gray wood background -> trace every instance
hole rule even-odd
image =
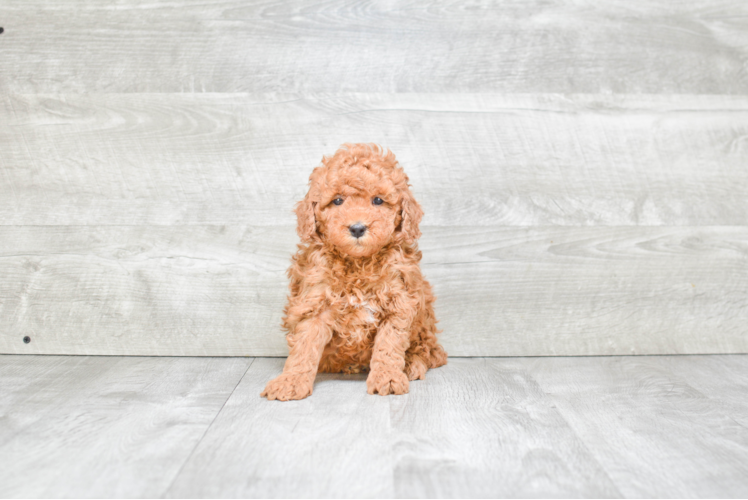
[[[286,291],[285,269],[296,244],[292,206],[305,192],[309,171],[343,142],[377,142],[397,153],[426,212],[423,224],[424,273],[435,287],[443,343],[451,356],[748,353],[748,3],[735,1],[527,2],[237,2],[35,1],[4,1],[0,20],[0,216],[0,353],[58,354],[284,356],[287,350],[279,324]]]

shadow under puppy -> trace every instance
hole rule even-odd
[[[297,205],[298,233],[302,241],[289,269],[290,292],[283,322],[290,351],[281,375],[269,382],[261,395],[271,400],[301,400],[311,394],[317,372],[357,373],[368,369],[367,389],[370,394],[403,394],[408,392],[410,380],[423,379],[427,370],[447,363],[447,354],[437,342],[432,289],[420,272],[421,253],[417,247],[422,210],[411,194],[407,177],[392,153],[372,144],[345,144],[331,157],[324,157],[321,165],[312,171],[308,195]]]

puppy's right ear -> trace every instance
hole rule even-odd
[[[313,241],[317,235],[316,219],[315,214],[315,208],[318,203],[310,201],[310,193],[307,194],[304,199],[297,204],[295,208],[295,212],[297,216],[297,232],[302,241],[308,243]]]

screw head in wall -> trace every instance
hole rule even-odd
[[[29,344],[31,342],[31,338],[28,336],[24,336],[23,338],[23,342],[27,344]]]

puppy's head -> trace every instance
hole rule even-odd
[[[322,241],[353,257],[370,256],[392,241],[412,245],[420,235],[419,225],[423,212],[413,197],[408,185],[408,177],[398,165],[396,158],[389,150],[385,152],[375,144],[345,144],[332,156],[323,158],[322,165],[314,169],[310,177],[310,188],[305,198],[296,207],[298,222],[297,231],[303,242]]]

